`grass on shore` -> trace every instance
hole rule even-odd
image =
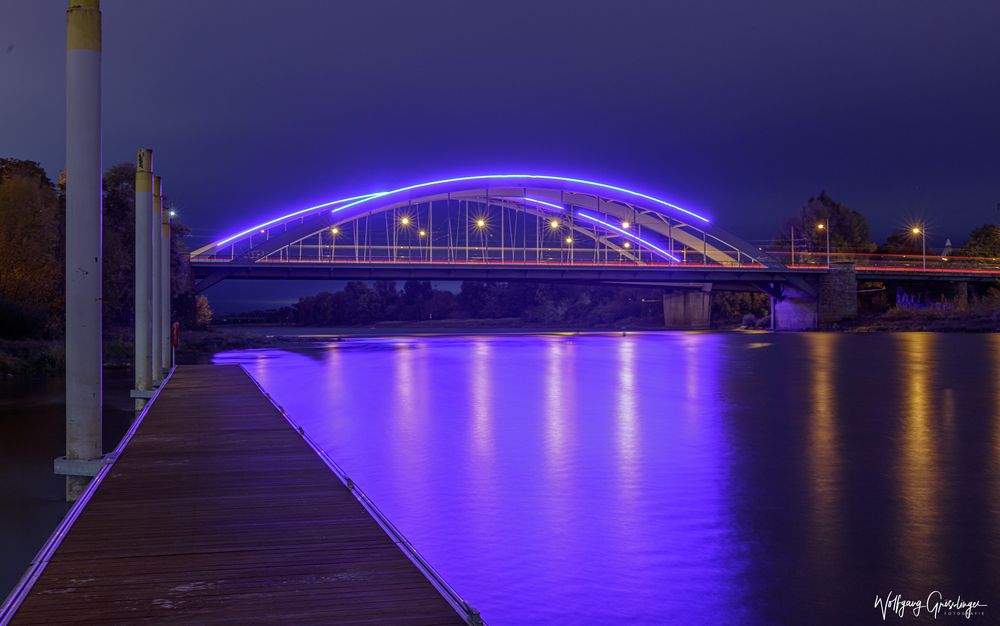
[[[904,332],[917,331],[940,332],[1000,332],[1000,308],[984,305],[977,305],[961,309],[946,310],[932,307],[922,308],[906,308],[896,307],[878,315],[863,317],[849,323],[838,325],[838,329],[856,332]]]

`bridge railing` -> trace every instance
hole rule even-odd
[[[877,269],[916,272],[926,270],[930,272],[952,271],[957,272],[969,272],[1000,273],[1000,258],[961,256],[963,255],[945,255],[901,253],[873,253],[839,252],[830,251],[829,256],[829,263],[853,263],[860,269]],[[768,254],[780,260],[789,268],[807,268],[826,267],[828,263],[828,255],[826,251],[811,251],[769,250]]]

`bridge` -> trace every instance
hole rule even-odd
[[[752,245],[722,228],[701,210],[689,209],[663,198],[608,183],[547,174],[496,174],[455,177],[344,198],[301,209],[238,231],[194,251],[190,258],[199,293],[225,280],[242,279],[440,280],[545,281],[665,287],[664,312],[668,327],[707,328],[712,290],[762,291],[771,297],[774,328],[784,330],[805,329],[851,317],[857,310],[857,282],[950,283],[960,298],[969,282],[994,281],[1000,276],[1000,260],[910,255],[881,255],[818,251],[768,251]]]

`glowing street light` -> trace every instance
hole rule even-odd
[[[567,244],[572,244],[573,242],[573,238],[571,237],[567,237],[565,240]]]
[[[554,219],[550,221],[550,228],[554,230],[559,228],[560,225],[558,220]]]
[[[421,237],[425,237],[426,235],[426,231],[422,229],[419,232],[419,236]]]
[[[401,225],[405,226],[409,226],[410,220],[408,216],[403,216],[400,220]]]
[[[830,236],[829,221],[827,218],[826,222],[821,222],[817,224],[817,229],[821,231],[825,231],[826,237],[827,259],[827,268],[830,268],[831,264],[831,253]]]
[[[340,232],[338,227],[332,227],[331,230],[332,234],[335,235],[339,234],[339,232]]]
[[[631,243],[627,241],[625,243],[624,241],[623,247],[627,249],[631,247]]]
[[[486,220],[481,218],[476,220],[476,226],[479,228],[484,228],[486,225]]]
[[[920,235],[922,242],[922,268],[926,271],[926,229],[921,226],[913,226],[910,232],[914,235]]]
[[[628,221],[624,221],[620,224],[623,229],[627,229],[630,227],[630,223]]]
[[[169,216],[172,217],[176,217],[177,213],[175,210],[170,210],[169,212]]]

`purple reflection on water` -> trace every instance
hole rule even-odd
[[[667,613],[686,611],[692,597],[711,593],[714,603],[735,611],[743,603],[736,581],[742,570],[740,552],[727,503],[729,473],[723,402],[699,403],[691,395],[714,394],[725,353],[710,348],[714,335],[674,335],[661,346],[638,337],[489,337],[347,341],[299,352],[253,351],[217,355],[216,362],[240,362],[330,452],[454,587],[495,624],[578,622],[582,614],[592,623],[631,620],[648,623]]]
[[[917,599],[938,588],[947,596],[1000,603],[1000,544],[995,529],[1000,511],[1000,340],[971,335],[899,335],[650,333],[641,335],[359,339],[299,350],[242,351],[217,355],[216,362],[241,363],[338,461],[444,576],[492,624],[684,624],[865,623],[881,618],[872,601],[892,591]]]

